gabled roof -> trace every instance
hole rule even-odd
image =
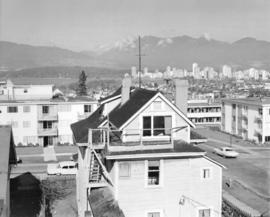
[[[104,104],[103,104],[90,116],[84,120],[75,123],[70,126],[73,132],[76,143],[88,143],[88,128],[95,129],[105,124],[108,119],[110,123],[110,124],[114,126],[119,129],[123,128],[125,124],[129,122],[139,113],[151,103],[156,97],[160,97],[169,105],[173,108],[175,112],[179,114],[190,126],[195,128],[195,125],[172,103],[168,100],[160,92],[139,88],[137,88],[131,91],[129,100],[125,104],[121,105],[120,103],[108,114],[108,118],[102,116]]]
[[[157,91],[153,91],[139,88],[130,94],[130,99],[123,105],[120,104],[111,111],[109,115],[109,120],[112,124],[118,128],[119,128],[127,121],[140,109],[151,99],[159,92]]]
[[[108,100],[109,99],[119,96],[120,98],[121,91],[121,87],[119,87],[114,93],[106,97],[100,99],[99,101],[102,105],[103,102]]]
[[[121,96],[122,86],[120,86],[114,93],[106,97],[100,99],[99,101],[102,105],[103,104],[114,99],[122,97]],[[131,93],[135,88],[136,87],[131,87],[130,89]]]
[[[104,118],[102,115],[104,107],[104,105],[101,105],[96,111],[87,118],[85,119],[72,124],[71,123],[71,128],[73,132],[74,138],[77,143],[87,143],[88,141],[88,131],[90,127],[90,129],[94,129],[98,128],[98,127],[104,119]]]

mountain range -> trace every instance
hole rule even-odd
[[[196,62],[202,67],[207,66],[211,66],[219,69],[222,65],[226,64],[230,65],[236,69],[244,69],[250,67],[265,69],[270,71],[270,42],[257,40],[253,38],[244,38],[232,43],[224,42],[216,40],[204,38],[194,38],[187,36],[181,36],[169,38],[164,38],[152,36],[146,36],[141,38],[142,50],[142,66],[151,69],[158,69],[163,70],[169,65],[173,67],[191,69],[192,63]],[[38,67],[67,66],[85,66],[121,69],[128,69],[132,66],[138,65],[138,46],[137,39],[130,39],[118,42],[111,46],[103,46],[94,51],[85,51],[77,52],[56,47],[34,46],[3,41],[0,41],[0,70],[14,70]]]

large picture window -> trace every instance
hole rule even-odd
[[[172,121],[172,117],[170,116],[144,116],[143,119],[143,136],[158,136],[171,135]]]

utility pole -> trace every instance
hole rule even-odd
[[[146,56],[142,54],[141,53],[141,38],[139,35],[138,40],[139,54],[137,55],[139,58],[139,88],[141,88],[141,84],[142,82],[141,77],[142,69],[141,64],[141,60],[142,56]]]

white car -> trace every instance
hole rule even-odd
[[[221,156],[231,158],[236,158],[239,154],[239,153],[235,151],[230,147],[219,147],[221,148],[216,148],[214,149],[214,153],[215,153]]]
[[[71,161],[62,161],[64,162],[60,162],[57,164],[48,164],[47,167],[47,174],[50,175],[73,175],[77,174],[77,166],[75,162]]]

